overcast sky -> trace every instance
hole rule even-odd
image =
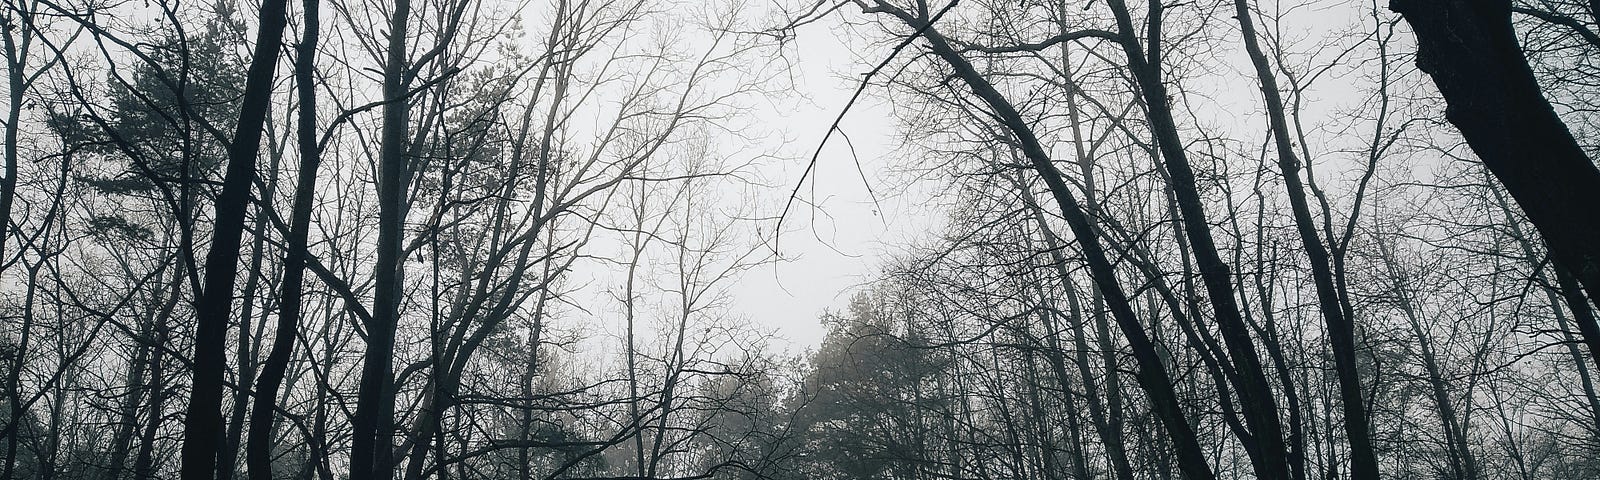
[[[939,218],[919,195],[908,192],[892,173],[899,159],[895,150],[896,122],[880,91],[869,90],[850,110],[841,124],[849,140],[835,134],[824,147],[813,175],[802,187],[801,195],[816,201],[816,209],[798,202],[787,217],[779,246],[786,260],[750,271],[733,290],[735,314],[747,316],[754,322],[773,329],[798,349],[817,344],[825,334],[818,317],[827,309],[841,310],[857,287],[872,277],[883,261]],[[785,132],[789,140],[779,174],[786,191],[797,184],[810,154],[817,148],[833,119],[844,109],[860,78],[871,66],[864,61],[879,62],[889,51],[874,45],[856,48],[843,42],[852,40],[834,16],[798,30],[793,51],[796,95],[802,98],[793,112],[775,112],[773,128]],[[857,157],[873,192],[869,193],[855,162]]]

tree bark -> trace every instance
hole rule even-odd
[[[215,204],[215,224],[211,248],[207,257],[204,289],[198,297],[192,386],[184,424],[181,476],[184,480],[211,480],[215,472],[218,446],[223,437],[223,424],[221,412],[223,369],[225,365],[226,332],[232,301],[246,211],[255,174],[256,159],[266,115],[271,103],[271,88],[286,20],[286,0],[265,0],[259,13],[259,29],[252,61],[249,68],[236,130],[228,149],[229,161],[222,188]]]
[[[1431,76],[1447,103],[1446,116],[1493,175],[1501,182],[1546,241],[1554,263],[1576,277],[1591,301],[1600,306],[1600,207],[1600,171],[1583,151],[1542,92],[1522,52],[1511,21],[1511,2],[1506,0],[1393,0],[1389,6],[1410,24],[1418,39],[1417,65]]]
[[[378,230],[376,251],[373,316],[368,328],[367,344],[353,425],[350,477],[357,479],[387,480],[393,477],[393,445],[394,375],[392,371],[394,345],[402,291],[401,248],[405,210],[407,131],[409,123],[409,104],[405,96],[405,79],[407,67],[407,35],[411,5],[409,0],[396,0],[390,19],[387,57],[383,72],[383,95],[381,143],[377,167]]]
[[[284,261],[279,314],[272,346],[255,385],[254,402],[246,448],[246,458],[250,480],[272,480],[271,441],[273,431],[277,396],[291,357],[301,315],[305,265],[308,254],[308,239],[317,176],[321,154],[316,133],[316,105],[314,77],[319,27],[320,0],[303,0],[303,33],[297,51],[294,67],[294,79],[299,101],[297,138],[300,161]]]
[[[24,104],[24,97],[28,84],[24,70],[26,66],[29,45],[32,39],[32,13],[22,9],[12,9],[20,18],[9,18],[0,29],[0,36],[3,40],[8,74],[8,87],[7,120],[4,125],[4,176],[0,178],[0,266],[6,265],[4,255],[19,173],[19,143],[20,119]]]

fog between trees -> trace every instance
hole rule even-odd
[[[1600,143],[1600,3],[1547,0],[1246,1],[594,0],[186,1],[6,0],[0,18],[7,77],[0,215],[0,478],[79,479],[1113,479],[1583,479],[1600,477],[1600,299]],[[907,239],[884,235],[883,255],[808,263],[807,248],[833,248],[818,224],[869,237],[906,223],[925,226]],[[790,268],[872,270],[863,281],[825,286],[839,296],[784,304],[783,272]],[[826,330],[816,345],[793,342],[764,313],[814,317],[798,327]],[[852,66],[816,86],[816,49]],[[769,285],[780,304],[751,308],[749,285]],[[830,120],[798,122],[794,114],[822,107]],[[869,203],[829,201],[843,191],[863,192]]]

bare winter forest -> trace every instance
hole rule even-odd
[[[478,0],[0,0],[0,48],[5,60],[0,188],[0,480],[949,479],[1105,480],[1324,479],[1512,480],[1600,479],[1600,0]]]

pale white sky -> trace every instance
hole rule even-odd
[[[827,18],[800,28],[781,60],[769,63],[765,74],[783,78],[762,88],[780,88],[790,79],[793,87],[739,105],[748,110],[727,121],[729,128],[747,127],[736,134],[756,137],[716,139],[728,164],[752,163],[741,175],[760,180],[759,194],[729,193],[751,210],[740,215],[774,216],[798,184],[800,193],[784,221],[778,246],[784,259],[744,271],[721,291],[725,296],[711,316],[776,336],[768,345],[770,354],[799,354],[820,343],[826,333],[819,319],[826,310],[842,310],[858,287],[869,282],[888,258],[925,234],[945,217],[913,186],[907,186],[893,170],[905,164],[902,154],[892,150],[900,145],[898,126],[881,88],[869,88],[840,124],[848,139],[836,133],[827,143],[811,176],[802,184],[800,176],[829,126],[845,106],[864,73],[890,53],[887,46],[866,41],[877,33],[872,27],[842,27],[843,20],[863,20],[858,12],[837,12]],[[575,267],[570,286],[579,290],[572,297],[581,310],[568,326],[587,338],[580,352],[615,352],[626,332],[621,299],[625,266],[604,260]],[[671,267],[658,250],[641,270],[638,289],[640,345],[649,345],[672,328],[667,323],[676,313]],[[607,233],[587,247],[595,255],[625,255],[624,246]],[[764,220],[759,227],[761,236],[770,238],[775,224]],[[731,189],[749,188],[742,184],[726,186]],[[760,239],[741,239],[752,244]]]
[[[840,123],[849,140],[835,134],[824,147],[813,175],[801,189],[801,197],[815,201],[815,208],[797,201],[786,220],[779,246],[786,260],[750,271],[733,290],[735,313],[772,329],[798,349],[816,345],[825,333],[818,319],[826,309],[842,309],[856,288],[871,279],[884,260],[927,229],[940,216],[926,207],[921,194],[908,193],[891,172],[900,159],[896,150],[897,125],[880,89],[869,89]],[[781,178],[786,188],[793,188],[811,153],[816,149],[831,122],[845,106],[863,74],[890,52],[879,45],[844,43],[854,39],[834,14],[828,19],[799,28],[792,53],[796,93],[801,98],[792,112],[778,112],[771,122],[790,139]],[[874,191],[869,194],[862,172]]]

